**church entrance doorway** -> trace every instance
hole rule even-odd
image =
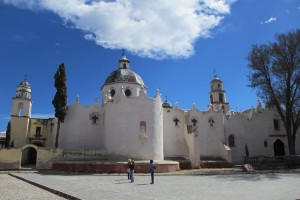
[[[274,149],[274,155],[277,156],[285,156],[285,150],[284,143],[279,139],[277,139],[274,143],[273,145]]]
[[[35,148],[31,147],[27,147],[22,150],[22,156],[21,167],[24,168],[35,168],[37,156],[37,152]]]

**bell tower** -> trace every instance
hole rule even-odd
[[[215,73],[214,75],[214,79],[210,82],[210,86],[211,90],[209,94],[210,94],[210,102],[209,109],[217,110],[218,111],[222,111],[226,113],[229,109],[229,103],[226,102],[226,94],[224,90],[223,89],[223,83],[218,77]]]
[[[12,110],[11,115],[14,116],[31,117],[31,109],[32,105],[31,96],[31,88],[29,84],[25,78],[17,87],[16,96],[12,98]]]
[[[31,95],[31,88],[26,78],[17,86],[16,96],[12,98],[11,124],[11,140],[12,144],[11,145],[15,147],[20,147],[24,146],[27,142],[26,138],[28,133],[29,123],[31,115],[32,104]]]

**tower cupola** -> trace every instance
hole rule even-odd
[[[125,53],[123,51],[121,59],[119,61],[119,69],[130,69],[129,66],[130,62],[126,57]]]
[[[30,85],[26,79],[26,78],[17,86],[16,97],[16,98],[27,99],[31,99],[31,87]]]

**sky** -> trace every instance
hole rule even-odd
[[[142,0],[0,0],[0,71],[1,75],[0,90],[0,131],[5,131],[10,117],[12,99],[15,95],[18,84],[26,78],[32,89],[32,117],[43,118],[54,117],[54,109],[51,103],[56,91],[54,87],[54,75],[60,63],[64,63],[66,67],[68,101],[68,105],[74,104],[77,94],[82,105],[92,105],[95,97],[101,98],[101,87],[110,73],[118,68],[118,62],[124,49],[131,65],[131,69],[141,76],[148,89],[148,97],[154,97],[156,89],[160,91],[163,101],[167,100],[173,104],[177,102],[180,109],[191,109],[194,102],[199,110],[206,110],[209,103],[210,82],[214,76],[214,71],[222,81],[230,107],[233,111],[242,111],[257,105],[256,91],[248,87],[249,83],[247,77],[249,73],[247,57],[253,44],[266,44],[275,41],[277,34],[286,33],[300,28],[300,0]]]

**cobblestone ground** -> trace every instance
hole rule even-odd
[[[0,174],[0,199],[3,200],[55,200],[61,200],[65,199],[54,194],[39,188],[35,186],[20,180],[11,176],[7,174]]]
[[[129,183],[125,174],[123,175],[93,175],[79,174],[75,175],[69,174],[29,173],[14,173],[14,175],[65,193],[76,197],[80,199],[95,200],[101,199],[118,200],[122,199],[129,200],[151,199],[194,200],[222,200],[239,200],[243,199],[250,200],[291,200],[300,199],[300,173],[278,173],[256,174],[209,175],[187,175],[167,176],[157,175],[155,178],[155,184],[151,186],[149,175],[138,174],[135,178],[135,183]],[[21,189],[29,186],[21,182],[22,185],[17,187],[18,192],[25,192],[31,189]],[[6,191],[11,195],[15,193],[9,189],[1,190],[1,194]],[[1,180],[1,188],[10,186],[4,186]],[[19,182],[18,180],[13,180]]]

